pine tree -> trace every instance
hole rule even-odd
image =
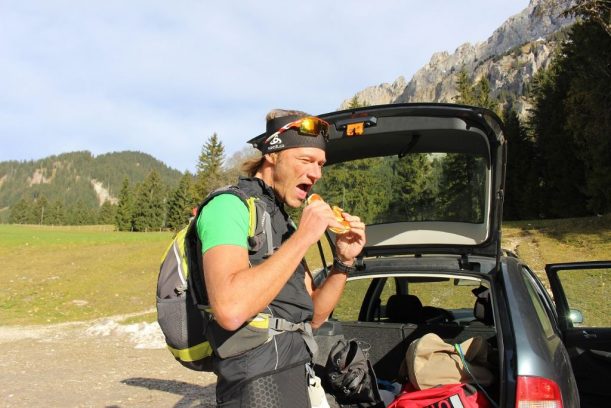
[[[117,210],[117,206],[112,204],[109,200],[105,200],[98,210],[97,221],[98,224],[107,225],[111,225],[115,223],[116,216]]]
[[[130,188],[129,181],[127,178],[124,178],[122,186],[119,195],[119,199],[116,216],[115,223],[117,230],[122,231],[128,231],[132,230],[133,199],[132,192]]]
[[[190,201],[190,207],[196,207],[203,199],[198,191],[197,184],[197,177],[189,172],[186,172],[184,176],[189,178],[189,183],[188,194]]]
[[[357,95],[355,95],[350,101],[348,104],[347,108],[349,109],[353,109],[365,106],[364,104],[360,102]]]
[[[583,165],[585,183],[583,191],[586,197],[586,206],[591,213],[602,214],[611,211],[611,62],[611,35],[604,31],[598,23],[587,22],[573,26],[569,41],[563,45],[563,57],[559,61],[570,80],[564,104],[565,118],[565,129],[576,145],[575,154]]]
[[[545,218],[554,218],[582,216],[587,214],[585,190],[586,181],[583,162],[577,158],[576,153],[578,148],[572,135],[567,131],[566,120],[565,103],[572,79],[574,74],[562,61],[569,56],[561,54],[554,59],[546,70],[542,70],[535,76],[532,87],[532,102],[533,106],[528,124],[529,130],[534,137],[537,156],[536,162],[539,166],[541,216]]]
[[[191,191],[192,177],[188,172],[181,179],[177,188],[170,197],[168,201],[167,222],[168,227],[174,230],[179,230],[187,224],[189,219],[192,214],[192,210],[195,204],[192,199],[190,191]]]
[[[47,224],[45,217],[45,211],[49,212],[48,211],[49,206],[48,201],[45,196],[41,194],[35,199],[34,205],[32,209],[33,213],[34,223],[39,224]]]
[[[586,21],[596,24],[605,32],[607,36],[611,37],[611,14],[610,5],[608,0],[581,0],[576,2],[568,9],[563,14],[563,16],[567,16],[571,15],[580,16]]]
[[[25,198],[21,198],[15,205],[11,207],[8,222],[14,224],[27,224],[30,219],[30,214],[32,211],[33,202]]]
[[[393,161],[392,165],[393,173],[393,179],[392,200],[389,206],[388,219],[391,220],[420,221],[430,219],[435,216],[430,211],[435,208],[432,204],[433,196],[429,183],[431,176],[431,166],[426,155],[422,154],[408,154]]]
[[[493,98],[489,82],[487,78],[483,77],[476,83],[473,82],[463,67],[457,74],[456,84],[458,95],[454,98],[457,103],[485,108],[498,113],[499,102],[497,98]]]
[[[160,178],[157,172],[153,170],[142,183],[138,186],[134,203],[132,220],[134,231],[141,231],[160,230],[164,225],[166,212],[165,207],[165,198],[163,186]]]
[[[512,110],[505,113],[505,136],[507,140],[508,156],[506,167],[506,176],[505,195],[503,213],[504,218],[510,220],[520,220],[537,218],[539,213],[538,191],[539,185],[539,180],[537,172],[534,144],[526,129],[521,123],[516,112]]]
[[[475,105],[481,107],[497,112],[499,105],[498,100],[492,98],[490,86],[489,81],[485,78],[481,78],[476,85],[473,90],[475,101]]]
[[[63,203],[59,200],[54,200],[49,206],[49,210],[45,212],[45,224],[52,225],[66,225],[66,212]]]
[[[90,207],[81,199],[80,199],[67,209],[67,225],[91,225],[96,223],[95,211]]]
[[[196,190],[200,200],[202,199],[210,192],[226,183],[223,177],[223,173],[222,168],[224,160],[224,147],[221,141],[219,141],[216,133],[214,133],[203,146],[197,163]]]
[[[445,156],[442,163],[442,182],[439,184],[445,188],[439,192],[439,199],[440,217],[449,221],[455,221],[477,223],[483,222],[484,199],[484,182],[483,178],[485,162],[483,158],[471,155],[451,153]]]
[[[457,103],[468,105],[475,105],[476,101],[473,82],[469,77],[467,73],[465,68],[462,68],[457,74],[456,84],[458,95],[454,98]]]

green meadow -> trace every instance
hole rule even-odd
[[[139,233],[117,232],[110,226],[72,227],[56,227],[0,224],[0,325],[17,324],[43,324],[92,319],[119,314],[136,315],[127,321],[153,320],[157,272],[161,258],[172,237],[170,232]],[[503,247],[513,250],[539,274],[547,263],[580,260],[599,260],[611,258],[611,214],[602,217],[556,220],[543,220],[506,223],[503,229]],[[312,268],[316,267],[317,248],[312,248],[307,257]]]
[[[54,323],[96,318],[105,316],[146,311],[154,307],[156,275],[161,257],[171,237],[172,233],[138,233],[116,232],[109,226],[72,227],[25,226],[19,225],[0,225],[0,303],[0,324],[25,324]]]

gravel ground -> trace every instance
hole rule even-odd
[[[157,324],[146,324],[120,325],[121,317],[96,321],[44,326],[0,326],[0,344],[5,355],[0,361],[0,407],[112,407],[215,407],[215,377],[213,373],[200,373],[189,370],[177,363],[165,348],[162,335]]]

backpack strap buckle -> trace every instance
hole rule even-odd
[[[318,351],[318,346],[314,338],[311,324],[308,322],[294,323],[282,318],[269,317],[269,328],[272,335],[277,335],[283,332],[299,332],[301,335],[313,359]]]

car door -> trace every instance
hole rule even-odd
[[[550,264],[546,265],[546,270],[555,302],[564,342],[571,358],[571,362],[580,393],[582,407],[608,406],[611,392],[608,382],[611,377],[611,302],[609,298],[611,285],[611,261],[586,262]]]

